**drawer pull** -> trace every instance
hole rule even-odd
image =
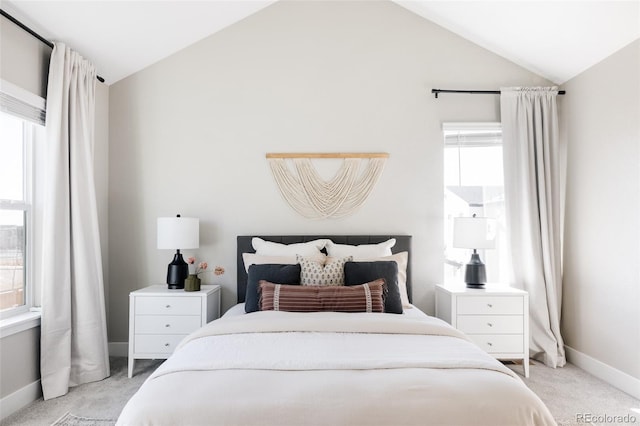
[[[494,307],[493,306],[493,305],[489,303],[486,305],[490,308]]]
[[[172,305],[167,304],[169,305],[166,305],[166,307],[167,309],[172,307],[170,306]]]
[[[493,324],[491,323],[487,323],[487,324],[489,327],[493,327]]]
[[[170,346],[170,343],[164,343],[166,344],[163,346],[168,347]]]
[[[492,346],[493,346],[491,342],[487,342],[487,345],[491,347]]]
[[[170,324],[166,324],[165,327],[168,328],[170,327]]]

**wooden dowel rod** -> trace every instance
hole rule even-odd
[[[390,154],[386,153],[267,153],[265,158],[279,158],[283,159],[292,158],[388,158]]]

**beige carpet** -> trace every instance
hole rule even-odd
[[[148,360],[136,360],[135,376],[129,380],[127,376],[127,358],[121,357],[110,357],[111,376],[101,381],[87,384],[72,388],[67,395],[47,401],[40,399],[3,420],[0,424],[2,426],[50,426],[68,413],[77,418],[96,419],[117,419],[122,409],[128,400],[137,390],[151,373],[160,365],[162,361]],[[72,426],[82,426],[88,425],[92,423],[77,423]]]
[[[640,426],[640,412],[632,411],[632,409],[640,410],[640,401],[595,377],[571,364],[555,369],[547,367],[535,361],[531,366],[529,378],[523,378],[522,367],[518,365],[508,365],[512,370],[519,374],[524,383],[538,395],[547,406],[560,426],[634,424]],[[635,423],[609,421],[617,418],[626,416],[631,420],[635,417]]]
[[[561,426],[588,425],[615,425],[615,422],[591,422],[585,421],[587,415],[598,418],[618,416],[635,416],[636,425],[640,426],[640,412],[629,411],[633,408],[640,409],[639,401],[570,364],[563,368],[552,369],[535,362],[531,367],[530,378],[526,379],[522,376],[522,367],[518,365],[509,365],[535,393],[542,399]],[[162,361],[140,360],[136,362],[135,376],[131,379],[127,379],[127,358],[111,358],[111,368],[112,376],[100,382],[88,384],[72,388],[66,396],[47,401],[40,399],[0,422],[1,426],[50,426],[68,414],[68,426],[107,426],[103,423],[82,423],[78,421],[84,419],[88,421],[115,420],[128,400]]]

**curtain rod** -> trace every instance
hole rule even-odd
[[[435,96],[437,100],[439,93],[454,93],[475,94],[499,94],[502,92],[498,90],[461,90],[439,89],[432,89],[431,91]],[[557,92],[559,95],[563,95],[566,93],[563,89]]]
[[[0,14],[25,31],[40,41],[48,46],[53,49],[54,45],[52,42],[46,39],[6,12],[0,8]],[[104,78],[98,75],[96,77],[98,81],[104,83]]]

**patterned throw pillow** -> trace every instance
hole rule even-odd
[[[386,284],[383,278],[375,281],[355,286],[303,286],[274,284],[264,280],[259,281],[260,301],[260,310],[268,310],[298,312],[318,312],[322,311],[343,312],[384,312],[384,293]]]
[[[300,284],[305,285],[338,286],[344,285],[344,267],[345,263],[352,260],[352,256],[340,258],[328,258],[325,263],[321,262],[316,259],[297,255],[296,258],[301,267]]]

